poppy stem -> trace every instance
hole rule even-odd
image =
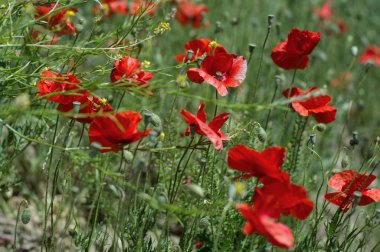
[[[123,99],[126,93],[126,90],[124,90],[118,104],[117,109],[118,111],[120,107]]]
[[[214,118],[216,116],[218,107],[217,103],[218,101],[218,92],[219,91],[215,90],[215,105],[214,114]]]
[[[253,98],[257,97],[256,96],[256,93],[259,81],[260,81],[260,77],[262,66],[263,57],[267,41],[269,37],[271,30],[271,25],[268,25],[266,36],[263,43],[261,52],[260,57],[258,70],[256,78],[256,80],[253,92]],[[247,97],[248,99],[248,96]]]
[[[264,128],[265,132],[267,129],[267,128],[269,121],[272,109],[271,107],[268,112]],[[274,100],[275,100],[276,94],[278,88],[277,81],[275,83],[275,87],[272,97],[270,104],[273,104]]]
[[[175,186],[177,183],[178,175],[180,167],[181,164],[183,160],[190,148],[189,148],[191,145],[194,139],[194,134],[193,136],[192,134],[191,139],[188,145],[188,148],[186,148],[177,165],[174,177],[174,182],[173,180],[173,176],[171,176],[171,178],[169,182],[169,186],[168,191],[169,202],[172,203],[174,199],[173,196]]]

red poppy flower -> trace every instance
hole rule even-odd
[[[242,84],[246,76],[247,66],[247,62],[242,56],[238,56],[231,54],[221,53],[216,54],[207,56],[202,62],[201,65],[201,69],[196,68],[192,68],[188,69],[187,74],[188,78],[192,81],[196,83],[200,83],[205,82],[217,88],[219,95],[224,96],[228,94],[227,87],[236,87]]]
[[[193,28],[200,28],[203,24],[203,26],[208,27],[209,23],[204,21],[205,16],[208,12],[206,5],[193,3],[194,2],[183,1],[178,4],[177,9],[175,16],[178,22],[183,25],[191,24]]]
[[[176,60],[181,63],[185,62],[189,59],[187,59],[188,55],[187,53],[190,49],[193,53],[192,57],[189,62],[192,62],[196,60],[196,59],[205,55],[208,55],[222,53],[227,53],[226,49],[222,46],[218,44],[214,49],[209,44],[213,41],[209,39],[195,39],[187,42],[184,46],[184,47],[186,54],[180,54],[176,56]]]
[[[53,14],[48,14],[56,9],[62,6],[59,4],[53,3],[46,5],[37,5],[35,11],[35,15],[34,15],[36,19],[42,18],[42,20],[46,21],[48,29],[53,31],[59,35],[76,35],[76,29],[74,25],[71,21],[71,16],[75,15],[76,9],[68,8],[69,9],[64,9],[60,11]]]
[[[271,55],[272,59],[276,65],[287,70],[292,69],[304,69],[308,66],[309,60],[308,56],[313,50],[317,45],[320,39],[320,33],[316,33],[311,31],[303,31],[293,28],[289,34],[287,39],[283,42],[279,43],[272,51]]]
[[[37,87],[40,93],[36,97],[41,97],[47,100],[55,102],[62,104],[71,104],[75,101],[79,101],[89,94],[78,86],[81,81],[73,75],[69,73],[65,75],[60,74],[49,71],[45,71],[41,73],[41,77]]]
[[[275,181],[289,181],[289,176],[284,172],[280,170],[285,160],[285,149],[281,147],[271,147],[266,149],[261,152],[258,152],[243,145],[237,145],[229,150],[228,155],[227,162],[229,167],[238,171],[244,172],[242,173],[244,174],[236,178],[242,178],[247,179],[253,177],[258,178],[262,183],[267,184],[271,183]]]
[[[206,114],[204,110],[205,104],[203,101],[200,105],[196,116],[189,112],[184,109],[182,109],[180,113],[189,125],[187,129],[185,134],[188,135],[190,134],[190,126],[195,126],[195,133],[202,135],[207,136],[214,146],[217,151],[223,149],[223,140],[229,140],[230,138],[224,135],[224,134],[220,129],[223,125],[229,118],[230,113],[222,113],[216,116],[206,125],[207,118]]]
[[[330,96],[326,95],[319,95],[315,97],[313,96],[301,101],[295,101],[291,103],[293,108],[299,115],[304,116],[308,116],[313,115],[315,119],[318,123],[323,123],[327,124],[332,122],[335,120],[336,112],[336,108],[328,105],[332,100]],[[283,95],[288,98],[294,98],[298,96],[305,96],[310,94],[313,92],[319,92],[319,88],[313,87],[308,90],[304,92],[299,88],[292,88],[289,92],[289,89],[283,91]]]
[[[91,123],[94,118],[103,114],[104,113],[108,112],[112,112],[113,110],[109,103],[105,100],[101,100],[95,97],[84,97],[79,101],[81,104],[78,113],[80,116],[76,118],[74,117],[71,118],[75,120],[82,123]],[[68,103],[70,104],[60,104],[57,109],[62,112],[69,113],[67,112],[72,112],[74,108],[73,103]]]
[[[135,83],[138,86],[146,85],[149,80],[153,78],[153,74],[150,72],[146,72],[141,69],[141,65],[140,61],[132,57],[126,56],[117,61],[115,61],[113,70],[112,70],[110,78],[113,83],[119,83],[123,84],[125,82],[130,84],[122,85],[128,88],[129,87],[133,87]],[[148,89],[149,89],[149,86],[144,86]]]
[[[132,4],[130,12],[131,15],[138,15],[142,12],[149,14],[150,16],[154,16],[157,8],[157,5],[151,2],[148,3],[147,1],[139,0],[134,0],[134,1]]]
[[[323,3],[323,4],[320,8],[316,8],[315,12],[318,18],[322,20],[326,20],[332,17],[333,15],[333,11],[331,7],[331,2],[332,1],[328,0]]]
[[[91,143],[95,142],[99,143],[103,147],[107,147],[110,149],[103,149],[99,152],[117,152],[121,150],[123,146],[137,141],[149,135],[150,129],[145,130],[147,131],[138,131],[137,127],[139,123],[142,119],[141,115],[137,112],[133,111],[124,111],[116,114],[110,115],[106,115],[94,118],[90,125],[89,130],[89,139]]]
[[[328,182],[328,186],[334,189],[339,192],[330,193],[325,195],[326,200],[330,201],[331,203],[339,206],[345,212],[352,206],[353,202],[353,196],[355,191],[361,192],[362,195],[359,200],[358,205],[367,205],[376,202],[380,202],[380,189],[366,189],[377,177],[373,175],[364,174],[360,174],[355,171],[351,170],[347,170],[335,174],[330,178]]]
[[[307,199],[307,192],[303,187],[293,184],[288,181],[283,181],[279,180],[265,185],[261,188],[256,190],[253,200],[254,204],[260,204],[263,198],[267,197],[271,197],[276,198],[276,206],[273,211],[273,217],[279,218],[281,214],[286,215],[290,215],[296,218],[301,220],[305,220],[309,215],[312,211],[314,206],[313,202]]]
[[[365,52],[360,56],[359,61],[364,64],[370,61],[372,61],[374,65],[380,67],[380,47],[376,46],[373,45],[366,48]]]
[[[283,224],[276,221],[279,217],[278,210],[277,198],[267,195],[263,198],[261,194],[256,200],[253,206],[251,206],[248,204],[240,204],[236,205],[236,209],[240,212],[246,221],[242,231],[246,235],[250,235],[256,233],[265,236],[272,245],[282,248],[290,249],[294,247],[294,240],[291,229]],[[257,189],[255,195],[258,191]]]

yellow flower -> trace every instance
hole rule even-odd
[[[102,105],[105,106],[107,103],[107,99],[103,97],[101,100]]]
[[[149,68],[151,66],[151,62],[146,60],[145,59],[142,63],[142,67],[145,68]]]
[[[161,35],[167,31],[171,30],[170,23],[166,22],[161,22],[154,30],[154,34],[157,35]]]

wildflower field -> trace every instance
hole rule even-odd
[[[349,251],[380,252],[380,166],[380,70],[380,0],[264,0],[60,0],[0,0],[0,251],[300,251]]]

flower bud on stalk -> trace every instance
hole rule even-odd
[[[350,141],[350,145],[353,146],[358,145],[359,143],[358,137],[356,136],[358,136],[358,132],[354,131],[352,134],[352,139]]]
[[[271,28],[272,27],[275,16],[271,14],[272,15],[268,15],[268,28]]]
[[[192,50],[188,50],[187,53],[187,62],[190,62],[194,54],[194,51]]]
[[[74,113],[73,117],[76,118],[78,117],[78,114],[80,109],[81,103],[78,101],[74,101],[73,104],[73,113]]]

